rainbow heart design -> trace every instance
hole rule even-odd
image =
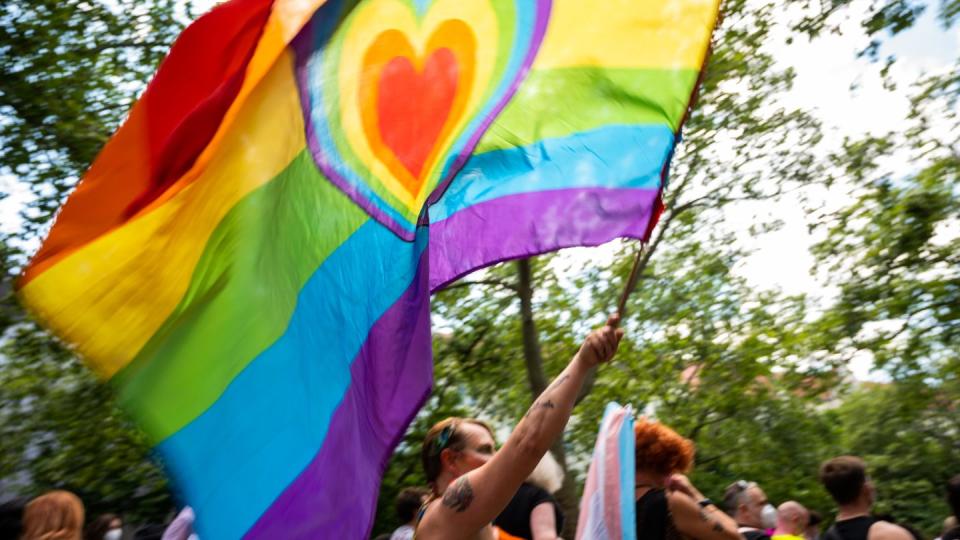
[[[353,9],[345,10],[345,0],[327,2],[293,42],[297,58],[297,74],[311,155],[322,172],[372,216],[404,239],[412,240],[430,195],[441,191],[475,146],[477,141],[512,95],[528,70],[543,36],[550,10],[550,0],[360,0]]]

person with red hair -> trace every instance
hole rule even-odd
[[[635,424],[635,458],[636,478],[635,483],[637,540],[671,540],[685,537],[706,540],[742,540],[737,530],[736,523],[708,499],[701,494],[685,475],[692,467],[694,455],[694,444],[663,424],[641,418]]]
[[[24,509],[22,540],[82,540],[82,533],[85,512],[82,501],[74,494],[68,491],[60,490],[54,490],[31,500]]]

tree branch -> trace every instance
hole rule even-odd
[[[514,292],[519,293],[518,287],[505,281],[496,279],[480,279],[482,280],[458,281],[445,287],[444,290],[467,287],[475,285],[484,285],[498,287],[510,290]]]
[[[733,414],[721,415],[708,420],[708,418],[714,411],[707,408],[699,417],[698,422],[692,430],[691,430],[689,438],[694,441],[696,440],[702,430],[706,427],[723,421],[733,417]]]

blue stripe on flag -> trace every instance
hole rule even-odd
[[[435,222],[445,219],[454,213],[475,204],[512,194],[583,187],[630,188],[656,188],[660,186],[662,169],[674,145],[674,134],[667,125],[634,125],[630,126],[610,126],[561,138],[549,139],[527,146],[488,152],[472,157],[461,170],[440,199],[430,207],[430,221]]]
[[[421,229],[416,244],[406,242],[372,219],[355,232],[316,270],[299,293],[297,305],[285,333],[246,367],[207,411],[158,446],[199,517],[201,524],[214,524],[218,529],[197,531],[203,539],[238,539],[312,460],[324,442],[330,421],[351,382],[350,366],[373,324],[410,286],[426,243],[426,229]]]
[[[621,522],[622,540],[636,540],[635,493],[635,447],[634,418],[631,410],[627,410],[619,435],[619,446],[621,513]]]

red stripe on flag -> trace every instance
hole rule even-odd
[[[43,262],[80,247],[123,223],[155,199],[188,170],[215,133],[225,114],[242,86],[246,67],[256,47],[270,12],[272,0],[231,0],[215,8],[192,24],[179,36],[144,93],[132,109],[127,120],[107,143],[64,206],[48,237],[24,274],[20,287],[48,266]]]

